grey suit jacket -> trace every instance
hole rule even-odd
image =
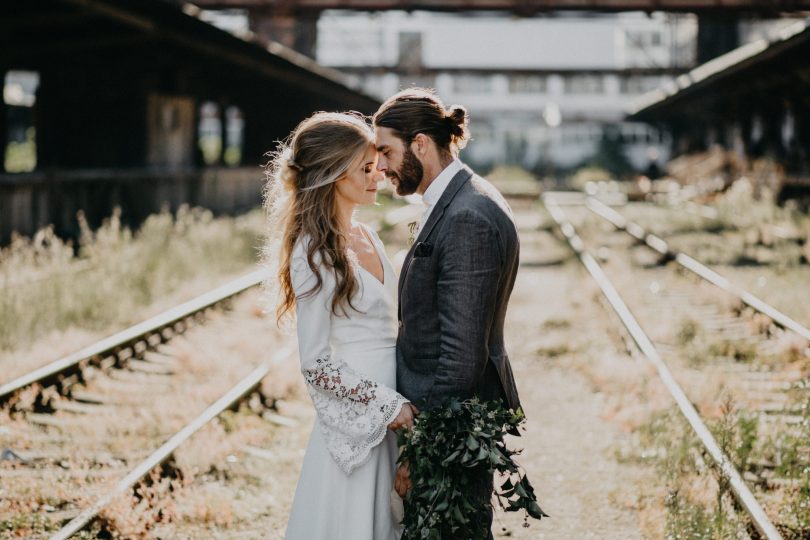
[[[463,399],[477,395],[485,400],[501,399],[507,407],[516,409],[520,403],[504,342],[503,330],[508,300],[513,287],[518,267],[519,241],[511,210],[502,196],[492,185],[465,166],[451,181],[437,203],[405,259],[399,281],[399,327],[397,345],[397,390],[420,408],[431,408],[439,405],[444,398],[455,396]]]

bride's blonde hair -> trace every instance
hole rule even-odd
[[[354,309],[351,300],[358,287],[347,252],[347,239],[340,230],[337,213],[335,181],[343,177],[353,163],[361,157],[373,140],[373,133],[363,115],[354,112],[344,113],[317,112],[300,123],[286,140],[280,143],[277,149],[269,154],[271,159],[266,168],[267,178],[263,191],[264,206],[267,217],[266,238],[262,249],[265,266],[270,270],[264,287],[276,309],[277,322],[294,308],[297,299],[291,280],[290,269],[293,248],[300,238],[308,236],[307,262],[317,278],[312,288],[297,297],[304,298],[315,294],[324,283],[317,261],[321,260],[320,268],[334,274],[336,285],[331,307],[334,314],[347,314],[347,308]]]

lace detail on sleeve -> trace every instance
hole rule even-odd
[[[383,440],[388,426],[397,416],[402,405],[408,401],[394,390],[358,375],[343,361],[326,355],[317,359],[314,366],[302,370],[310,394],[313,400],[327,447],[334,460],[345,473],[349,474],[368,459],[371,449]]]

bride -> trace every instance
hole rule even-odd
[[[270,226],[282,231],[276,251],[266,246],[266,256],[278,266],[278,320],[295,310],[302,373],[317,413],[294,498],[285,538],[291,540],[385,540],[399,538],[398,526],[391,514],[391,496],[397,457],[395,429],[411,427],[416,409],[396,390],[396,276],[376,231],[352,218],[358,204],[374,204],[381,175],[376,169],[377,156],[372,132],[362,116],[349,113],[318,113],[302,122],[272,156],[264,203],[271,218]]]

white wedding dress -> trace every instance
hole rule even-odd
[[[395,349],[397,330],[396,315],[397,279],[377,234],[366,226],[384,269],[384,284],[357,264],[358,291],[352,302],[358,311],[348,309],[348,317],[332,315],[332,301],[335,285],[334,275],[321,267],[322,287],[316,294],[297,301],[296,311],[301,369],[316,410],[316,419],[306,451],[285,536],[286,540],[396,540],[399,536],[398,526],[392,517],[391,496],[397,456],[396,435],[386,427],[395,419],[406,399],[396,392],[396,364]],[[297,296],[310,290],[317,280],[306,261],[305,242],[299,241],[294,249],[291,264],[291,278]]]

